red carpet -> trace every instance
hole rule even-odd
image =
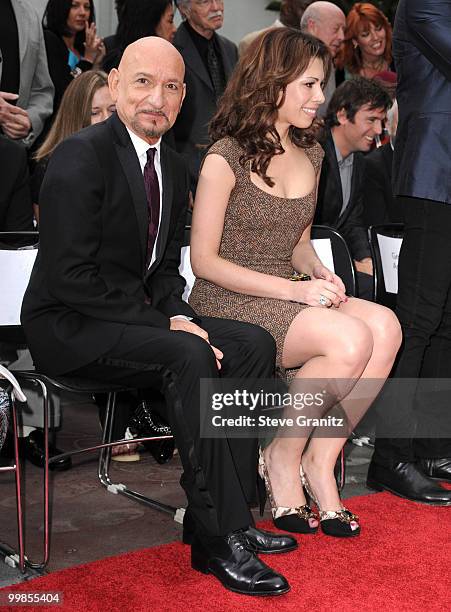
[[[225,590],[213,577],[200,574],[191,569],[189,563],[189,547],[176,543],[109,558],[62,571],[5,589],[30,593],[56,591],[64,592],[64,604],[59,606],[15,607],[11,610],[96,611],[147,611],[163,612],[188,611],[223,612],[233,610],[259,612],[276,611],[347,612],[430,612],[451,610],[451,508],[435,508],[408,502],[385,493],[350,499],[349,507],[361,517],[363,527],[360,538],[339,540],[322,535],[299,536],[300,548],[291,554],[264,557],[270,565],[284,574],[292,585],[291,593],[275,598],[259,598],[236,595]]]

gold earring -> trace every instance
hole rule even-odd
[[[354,39],[353,44],[353,48],[356,49],[357,49],[358,45],[358,44]]]

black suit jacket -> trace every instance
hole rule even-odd
[[[397,131],[393,170],[394,194],[451,203],[451,142],[450,137],[451,97],[451,2],[442,0],[399,0],[393,34],[393,48],[398,81],[396,95],[399,107],[399,121]]]
[[[366,227],[379,224],[398,223],[404,223],[403,218],[402,209],[398,200],[393,196],[392,179],[393,150],[390,142],[369,153],[365,158],[365,178],[363,184],[364,221]]]
[[[0,163],[1,169],[0,192],[0,231],[26,231],[33,230],[33,213],[30,190],[27,156],[24,146],[3,136],[0,136]]]
[[[353,259],[359,261],[366,257],[370,257],[370,250],[363,218],[363,191],[364,169],[365,160],[363,154],[359,152],[354,153],[353,167],[350,200],[344,212],[340,215],[343,202],[343,196],[337,158],[331,131],[327,130],[321,143],[325,152],[319,183],[317,206],[313,223],[327,225],[334,228],[341,233],[348,245]]]
[[[38,368],[50,374],[63,374],[87,364],[104,355],[118,341],[125,326],[138,325],[169,329],[169,317],[178,314],[195,316],[193,309],[181,299],[185,282],[178,272],[179,262],[189,190],[189,180],[185,165],[180,156],[162,143],[161,150],[163,193],[162,217],[156,251],[157,257],[149,271],[146,267],[146,255],[148,222],[147,203],[143,177],[138,158],[125,126],[116,114],[103,123],[89,127],[64,141],[52,154],[41,190],[40,249],[22,305],[22,322],[32,355]]]
[[[208,131],[208,125],[216,111],[217,106],[213,87],[211,79],[199,53],[188,31],[184,22],[179,26],[174,39],[174,44],[183,56],[186,68],[185,78],[186,88],[186,96],[179,115],[173,129],[177,151],[181,153],[188,163],[190,172],[193,190],[197,182],[201,161],[207,149],[205,145],[209,144]],[[236,45],[226,38],[216,34],[224,68],[226,80],[229,78],[238,59],[238,51]]]

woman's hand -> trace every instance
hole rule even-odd
[[[305,281],[293,282],[292,301],[307,304],[311,306],[319,306],[328,308],[332,306],[338,308],[341,302],[347,301],[343,284],[339,278],[325,268],[324,269],[333,277],[332,280],[327,280],[321,277],[310,281]]]
[[[105,47],[103,41],[103,39],[97,36],[95,23],[94,22],[90,24],[86,23],[85,32],[85,41],[84,45],[85,49],[84,55],[84,59],[94,64],[98,65],[102,62],[105,55]]]
[[[343,282],[340,277],[331,271],[326,267],[320,263],[314,266],[312,273],[313,278],[326,280],[335,284],[340,290],[344,294],[346,293],[346,289]],[[347,297],[346,299],[343,301],[347,301]]]

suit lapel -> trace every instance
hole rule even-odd
[[[343,197],[340,174],[336,154],[333,138],[331,132],[329,132],[325,145],[327,156],[329,160],[329,166],[333,179],[335,195],[327,205],[334,209],[333,218],[338,221],[343,204]]]
[[[110,120],[114,131],[116,135],[115,144],[117,154],[129,186],[136,216],[141,249],[143,272],[145,266],[147,250],[148,212],[147,200],[141,168],[136,152],[125,127],[115,113]]]
[[[198,51],[193,43],[184,23],[179,26],[175,42],[181,48],[181,52],[186,65],[190,67],[193,72],[213,91],[213,87],[211,79]]]
[[[227,48],[222,37],[217,35],[218,44],[221,54],[224,70],[226,81],[228,80],[234,68],[234,64],[232,60],[227,51]]]
[[[17,0],[11,4],[14,12],[16,19],[18,35],[20,63],[22,64],[25,54],[27,43],[29,37],[29,33],[26,26],[30,22],[25,12],[25,8],[20,0]],[[23,67],[21,64],[21,72],[23,71]]]
[[[351,183],[351,191],[350,195],[349,204],[345,210],[352,209],[356,193],[360,190],[360,181],[362,176],[362,172],[361,167],[363,163],[363,158],[359,152],[355,152],[354,155],[352,172]]]

